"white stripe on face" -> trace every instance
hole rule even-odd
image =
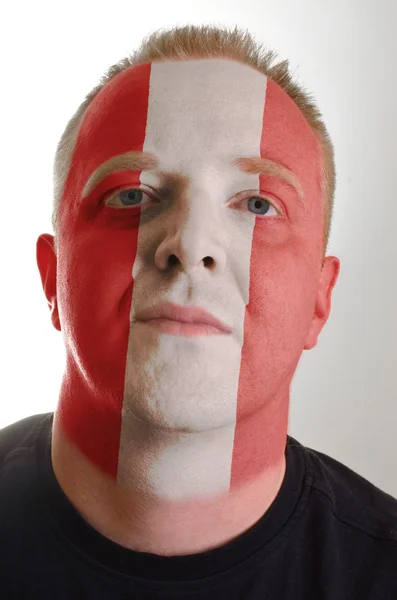
[[[152,218],[142,219],[138,235],[137,255],[132,272],[134,283],[131,313],[131,321],[137,312],[162,301],[201,306],[231,326],[233,334],[190,338],[157,333],[145,324],[131,324],[127,359],[119,457],[118,480],[125,485],[139,486],[132,462],[134,455],[146,456],[147,471],[142,481],[149,479],[155,494],[170,499],[181,499],[219,493],[229,490],[236,418],[238,387],[244,331],[245,308],[249,300],[250,259],[255,215],[247,210],[237,210],[225,204],[239,191],[259,189],[259,175],[243,173],[230,164],[238,156],[259,156],[267,78],[251,68],[233,61],[209,59],[189,61],[161,62],[152,64],[146,135],[143,150],[154,153],[159,159],[158,172],[142,172],[141,182],[157,191],[160,186],[159,171],[183,175],[186,182],[183,192],[177,191]],[[166,271],[158,267],[175,253],[183,264]],[[209,255],[214,260],[213,268],[207,268],[201,260]],[[180,475],[178,485],[168,471],[177,469]],[[154,425],[164,428],[156,440]]]

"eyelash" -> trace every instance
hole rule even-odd
[[[124,206],[116,207],[113,205],[109,205],[106,201],[124,191],[130,190],[139,191],[146,195],[153,201],[157,201],[150,193],[143,189],[139,187],[127,187],[122,189],[117,190],[117,193],[109,194],[104,197],[104,202],[106,206],[110,206],[117,209],[121,210],[125,210],[129,208],[136,208],[138,206],[142,206],[142,204],[132,205],[128,208],[128,205]],[[255,192],[250,195],[244,196],[241,201],[245,199],[247,201],[251,198],[256,198],[261,199],[269,203],[277,212],[278,216],[283,217],[283,211],[279,208],[277,204],[271,200],[269,196],[265,196],[259,193],[257,195]],[[240,192],[237,196],[242,194],[247,192]],[[261,216],[265,217],[266,215],[258,215],[257,216],[261,217]]]

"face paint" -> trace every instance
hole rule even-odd
[[[279,461],[285,443],[288,415],[289,386],[312,322],[322,258],[322,221],[321,162],[318,142],[297,107],[281,88],[251,68],[233,61],[211,59],[161,62],[134,67],[118,75],[98,94],[85,114],[78,136],[61,205],[58,268],[58,302],[67,355],[67,364],[57,413],[64,431],[89,460],[127,487],[149,484],[155,494],[171,499],[205,496],[236,489]],[[141,312],[162,302],[201,307],[229,326],[231,334],[190,336],[172,335],[135,319]],[[280,164],[290,176],[290,183],[271,173],[241,171],[236,160],[242,157],[261,157]],[[142,480],[133,465],[138,453],[146,468]],[[132,205],[121,204],[121,191]],[[151,163],[143,166],[141,152]],[[146,193],[134,196],[132,187]]]

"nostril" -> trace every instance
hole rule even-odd
[[[178,264],[178,259],[175,254],[173,254],[169,256],[168,261],[169,266],[172,266]]]
[[[202,259],[202,261],[205,267],[213,268],[215,264],[214,260],[211,256],[207,256]],[[170,267],[179,264],[180,262],[178,258],[175,254],[173,254],[168,257],[168,266]]]

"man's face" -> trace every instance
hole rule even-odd
[[[282,89],[252,68],[233,61],[211,59],[161,62],[133,67],[114,78],[94,99],[81,124],[61,205],[57,283],[60,320],[68,353],[68,364],[78,364],[88,396],[102,398],[100,407],[85,407],[76,401],[76,412],[100,410],[119,432],[121,443],[133,416],[175,429],[202,430],[233,423],[239,417],[252,413],[283,389],[287,389],[305,344],[314,345],[308,338],[314,313],[322,262],[323,226],[323,197],[321,189],[321,157],[318,142],[297,107]],[[229,325],[233,333],[208,336],[188,337],[167,334],[133,319],[138,312],[164,301],[202,307]],[[243,157],[263,158],[283,166],[278,175],[272,166],[237,160]],[[150,159],[143,169],[141,153]]]

